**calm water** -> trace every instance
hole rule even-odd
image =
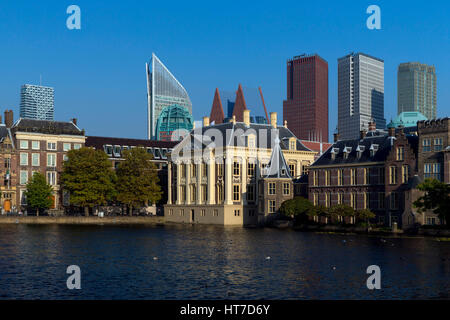
[[[250,229],[203,226],[128,227],[124,226],[64,226],[0,225],[0,299],[257,299],[422,299],[427,298],[450,299],[450,242],[440,242],[427,238],[387,238],[385,243],[381,238],[352,235],[331,235],[269,229]],[[366,288],[366,267],[373,264],[379,265],[382,273],[382,289],[371,291]],[[81,266],[82,290],[68,290],[66,286],[66,267],[73,264]]]

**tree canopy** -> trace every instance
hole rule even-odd
[[[127,205],[130,209],[130,214],[132,214],[132,208],[143,203],[148,203],[155,204],[162,198],[162,193],[158,178],[156,165],[150,161],[153,157],[143,149],[145,148],[135,148],[128,150],[124,150],[122,156],[125,159],[119,165],[116,171],[117,175],[116,189],[117,193],[117,200],[122,203]]]
[[[297,220],[306,220],[308,212],[313,208],[313,204],[308,200],[302,197],[295,197],[295,198],[288,200],[284,201],[281,205],[279,211],[283,214],[287,216],[293,217]]]
[[[35,172],[30,180],[27,184],[25,194],[28,207],[36,210],[38,216],[40,210],[44,210],[50,208],[53,202],[52,196],[53,192],[52,186],[47,183],[45,176],[38,172]]]
[[[69,191],[71,204],[83,207],[85,208],[85,214],[88,215],[90,207],[97,205],[104,205],[107,201],[112,199],[114,195],[114,188],[115,174],[107,155],[103,150],[95,150],[92,148],[84,147],[77,150],[70,150],[67,154],[69,159],[63,163],[63,171],[61,175],[61,182],[65,190]]]
[[[427,210],[432,210],[441,219],[446,221],[447,227],[450,227],[450,185],[439,181],[435,179],[427,179],[416,187],[425,193],[420,197],[412,204],[418,208],[419,212],[424,212]]]

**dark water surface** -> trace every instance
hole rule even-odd
[[[440,242],[430,238],[386,238],[355,235],[333,235],[270,229],[249,229],[206,226],[96,226],[32,225],[0,225],[0,299],[429,299],[450,299],[450,242]],[[366,270],[369,265],[381,266],[382,290],[368,290],[366,286],[367,275]],[[81,269],[81,290],[68,290],[66,286],[66,268],[70,265],[78,265]]]

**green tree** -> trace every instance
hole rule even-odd
[[[339,205],[335,205],[330,208],[330,214],[333,219],[335,219],[339,220],[339,217],[345,217],[354,216],[355,214],[355,210],[350,206],[343,204],[337,204]]]
[[[368,209],[363,209],[356,211],[356,219],[360,221],[366,222],[368,223],[370,219],[372,219],[376,217],[375,213],[374,213]]]
[[[450,185],[439,181],[435,179],[427,179],[417,186],[418,189],[425,192],[425,194],[417,199],[413,204],[413,205],[419,209],[419,212],[424,212],[427,210],[432,210],[440,219],[445,220],[447,227],[450,228]]]
[[[133,207],[149,202],[153,204],[157,203],[162,198],[162,193],[160,185],[158,184],[159,180],[157,173],[157,168],[155,164],[151,162],[152,156],[143,149],[139,147],[124,151],[122,155],[124,159],[119,165],[116,171],[117,175],[116,189],[117,191],[117,200],[122,203],[128,205],[131,216]]]
[[[293,217],[298,221],[306,221],[308,213],[314,205],[310,201],[302,197],[296,197],[289,200],[284,201],[281,205],[279,211],[283,214],[288,216]]]
[[[25,194],[28,207],[32,209],[36,209],[37,215],[38,217],[40,209],[44,210],[50,208],[53,202],[52,196],[53,192],[52,186],[47,183],[45,176],[38,172],[35,172],[30,180],[27,184]]]
[[[95,150],[91,148],[84,147],[77,150],[70,150],[67,154],[69,159],[63,163],[63,171],[61,175],[61,182],[65,190],[69,192],[70,196],[70,203],[84,208],[86,217],[89,215],[89,209],[97,205],[104,205],[109,200],[113,199],[115,192],[114,188],[115,174],[107,155],[103,150]]]

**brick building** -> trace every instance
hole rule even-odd
[[[408,206],[409,191],[412,187],[411,182],[416,170],[418,136],[406,134],[403,129],[390,128],[387,135],[377,131],[361,132],[360,139],[344,140],[339,140],[337,133],[335,136],[336,142],[314,163],[309,167],[308,188],[310,201],[317,205],[322,205],[329,207],[338,204],[347,204],[357,210],[367,208],[374,212],[378,223],[390,226],[395,222],[402,227],[402,217],[406,210],[412,209]]]
[[[321,57],[316,54],[308,56],[303,55],[294,58],[287,61],[287,98],[283,102],[283,119],[288,122],[289,128],[299,139],[313,141],[328,142],[328,63]]]
[[[84,130],[78,128],[76,118],[69,122],[45,120],[27,119],[19,118],[10,128],[11,135],[13,139],[14,154],[17,161],[11,160],[11,185],[16,185],[15,196],[16,198],[15,203],[25,209],[26,201],[24,194],[26,189],[26,185],[34,172],[39,172],[45,176],[49,184],[53,186],[54,192],[52,209],[61,209],[63,204],[63,197],[61,188],[59,184],[63,163],[67,158],[66,153],[72,149],[78,149],[84,146],[85,140]],[[12,119],[12,111],[8,116],[8,120],[5,112],[5,118],[7,129]]]
[[[127,149],[139,147],[144,147],[148,153],[152,155],[152,159],[151,161],[155,163],[158,169],[158,175],[163,193],[161,201],[164,204],[167,200],[167,180],[168,178],[167,173],[168,155],[179,141],[164,141],[156,140],[136,139],[109,137],[87,136],[86,139],[86,146],[91,147],[95,149],[102,150],[106,153],[113,167],[117,168],[120,162],[124,160],[122,156],[122,151]]]

